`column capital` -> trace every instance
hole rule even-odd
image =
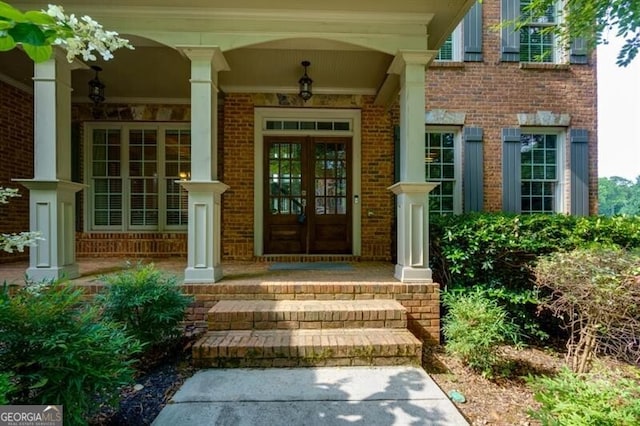
[[[183,188],[189,192],[207,192],[215,194],[222,194],[231,187],[219,181],[183,181],[177,180],[176,183],[180,184]]]
[[[425,194],[425,195],[429,193],[441,183],[438,182],[399,182],[387,188],[387,189],[397,195],[402,194]]]
[[[179,51],[193,62],[196,61],[210,61],[212,65],[212,69],[216,72],[223,71],[229,71],[230,67],[221,49],[217,46],[175,46]]]
[[[422,65],[426,67],[437,55],[438,51],[432,50],[399,50],[388,69],[388,74],[401,74],[408,65]]]

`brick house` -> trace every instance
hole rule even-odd
[[[550,11],[545,21],[520,31],[491,29],[503,19],[513,19],[527,0],[377,1],[326,1],[309,11],[295,1],[281,0],[276,7],[255,0],[215,2],[215,8],[200,0],[182,2],[130,0],[110,3],[88,0],[64,3],[66,11],[89,15],[133,41],[136,51],[118,51],[114,60],[102,63],[99,77],[106,85],[106,102],[94,105],[88,98],[88,81],[96,76],[84,63],[67,64],[63,54],[35,67],[21,51],[0,52],[0,185],[22,185],[23,198],[3,207],[0,232],[30,229],[41,231],[47,240],[31,251],[28,273],[36,278],[77,274],[76,256],[186,256],[185,283],[211,283],[222,277],[221,260],[325,258],[396,261],[395,277],[402,281],[430,281],[428,262],[428,214],[473,211],[556,212],[585,215],[597,212],[596,59],[577,40],[566,51],[539,30],[558,21],[558,11]],[[299,80],[305,71],[313,81],[311,99],[299,97]],[[13,1],[21,10],[45,7],[45,2]],[[21,256],[1,254],[2,262]]]

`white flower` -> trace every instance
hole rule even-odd
[[[49,4],[46,13],[48,15],[59,20],[64,20],[65,18],[64,11],[62,7],[61,6],[53,5]]]

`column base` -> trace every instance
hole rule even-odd
[[[36,282],[59,280],[68,280],[80,277],[78,263],[73,263],[71,264],[59,267],[28,267],[25,273],[30,280]]]
[[[432,272],[430,268],[415,268],[398,264],[395,267],[394,277],[402,282],[417,282],[432,283]]]
[[[205,267],[201,268],[195,267],[189,267],[185,268],[185,272],[184,283],[189,284],[194,284],[213,283],[218,281],[222,279],[223,275],[223,270],[221,265],[213,267]]]

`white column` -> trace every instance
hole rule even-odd
[[[394,276],[402,282],[432,282],[432,272],[429,266],[428,239],[428,194],[437,184],[425,182],[425,75],[426,64],[430,61],[436,52],[432,51],[401,51],[396,56],[388,72],[400,75],[400,182],[388,188],[396,195],[397,215],[397,263]]]
[[[75,257],[75,193],[83,189],[84,185],[71,182],[71,70],[76,67],[68,62],[65,55],[57,50],[51,59],[42,63],[35,64],[34,73],[34,179],[15,179],[30,190],[30,230],[39,232],[44,240],[38,242],[37,247],[30,249],[30,264],[26,274],[32,279],[38,281],[65,278],[74,278],[79,276],[78,268]]]
[[[187,266],[185,270],[185,283],[210,283],[218,281],[223,275],[221,263],[221,195],[230,187],[217,180],[217,103],[218,99],[217,72],[230,69],[220,49],[216,47],[182,47],[182,51],[191,61],[191,180],[180,182],[188,192],[188,249]]]

